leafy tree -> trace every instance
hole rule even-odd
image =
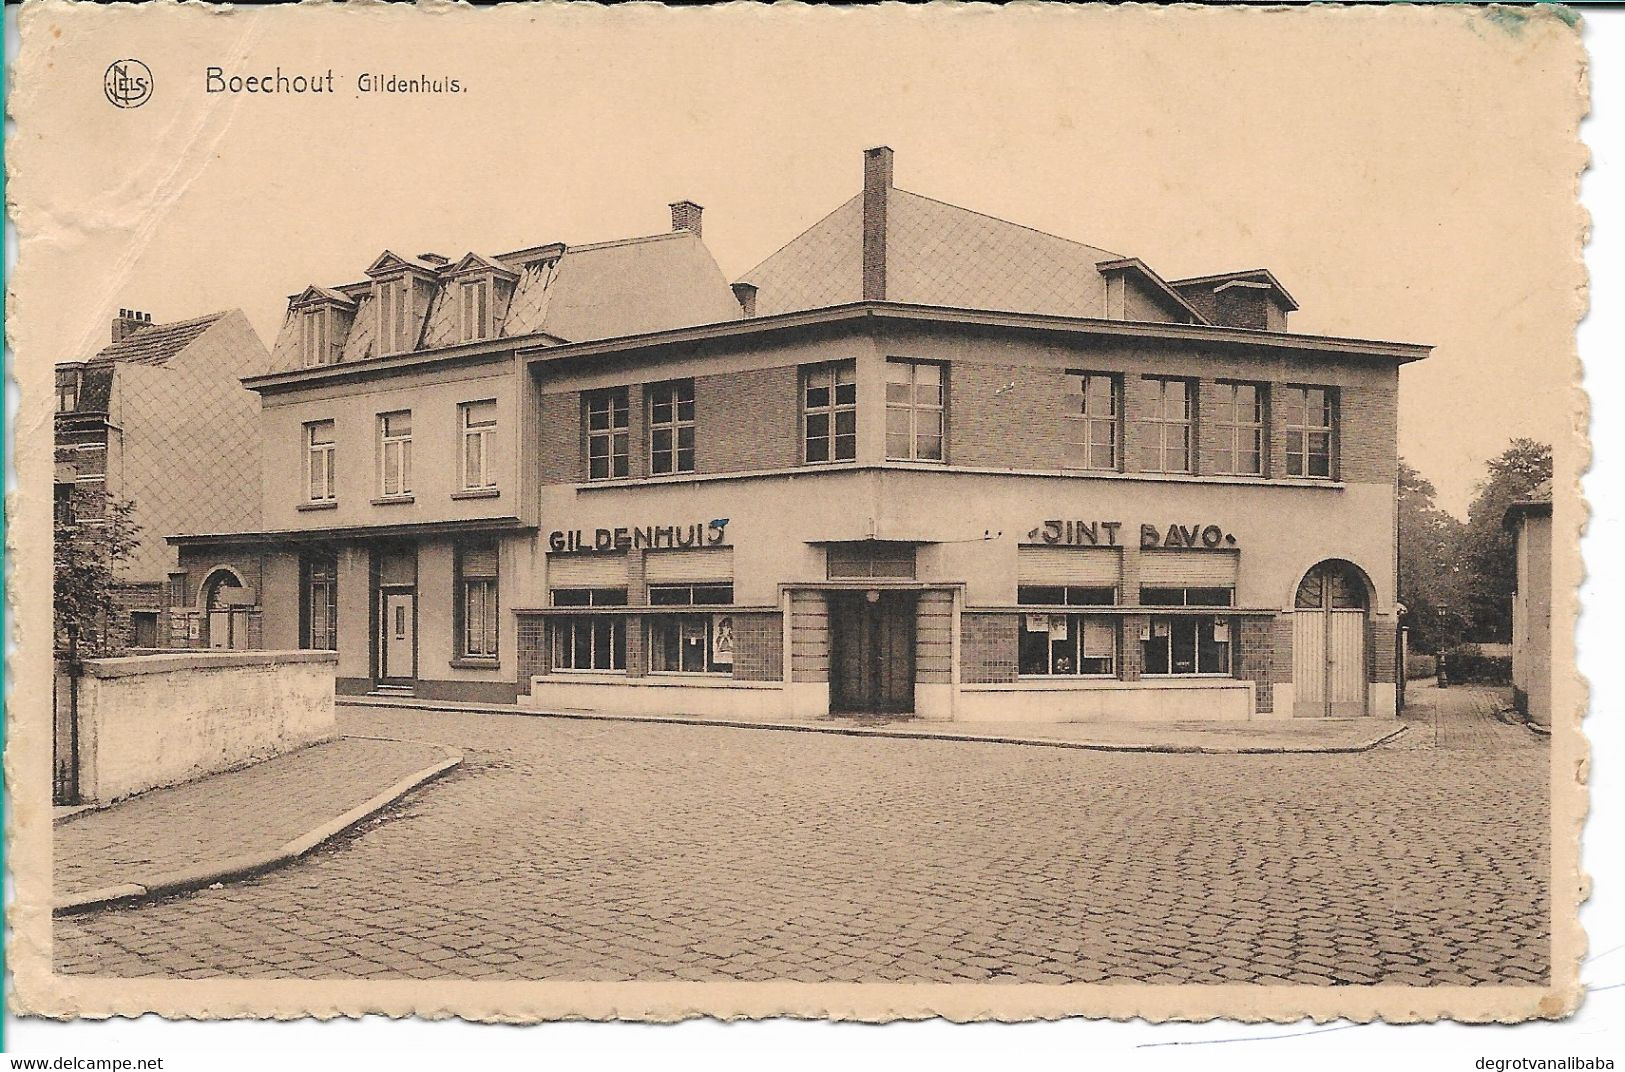
[[[1476,494],[1471,504],[1459,558],[1461,574],[1467,582],[1468,639],[1483,642],[1509,642],[1511,635],[1511,601],[1515,585],[1515,547],[1513,537],[1502,525],[1505,512],[1510,503],[1527,498],[1536,485],[1552,477],[1552,446],[1519,437],[1500,455],[1488,463],[1487,477],[1477,485]]]
[[[1465,526],[1460,520],[1437,506],[1435,486],[1401,459],[1398,480],[1400,599],[1407,609],[1406,620],[1411,651],[1432,653],[1447,649],[1460,641],[1465,625],[1465,588],[1457,560]]]
[[[80,654],[87,656],[111,654],[116,645],[109,629],[115,610],[115,589],[118,567],[136,551],[141,526],[133,520],[134,503],[108,496],[100,518],[79,520],[69,510],[57,513],[53,533],[54,600],[57,643],[65,647],[68,624],[73,623],[78,626]]]

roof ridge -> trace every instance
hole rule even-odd
[[[894,186],[890,190],[899,193],[903,193],[941,206],[950,208],[1009,226],[1019,228],[1045,237],[1109,254],[1113,258],[1124,259],[1128,256],[1080,240],[1059,235],[1028,225],[1009,220],[963,206]]]
[[[692,232],[685,230],[675,230],[670,232],[602,241],[577,245],[565,244],[565,253],[593,250],[678,238],[692,235]]]

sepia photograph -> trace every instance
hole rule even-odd
[[[17,637],[8,725],[14,1008],[36,1016],[448,1015],[507,1020],[788,1016],[845,1019],[1561,1020],[1578,1008],[1585,692],[1574,662],[1585,419],[1574,333],[1586,305],[1578,184],[1586,60],[1574,19],[1543,8],[615,8],[109,7],[25,2],[10,93],[9,206],[20,242],[8,333],[21,392],[11,553]]]

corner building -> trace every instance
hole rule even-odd
[[[863,190],[734,284],[729,317],[590,338],[518,336],[501,345],[418,352],[394,371],[375,363],[289,374],[273,386],[315,408],[270,433],[295,442],[315,410],[372,379],[425,400],[474,364],[504,378],[516,494],[501,517],[421,521],[414,581],[373,547],[369,579],[339,580],[338,619],[370,635],[369,673],[346,687],[497,698],[543,709],[804,717],[859,711],[978,721],[1160,720],[1388,716],[1395,714],[1395,502],[1397,369],[1428,354],[1418,345],[1296,335],[1286,329],[1296,301],[1262,268],[1167,281],[1142,262],[896,189],[889,149],[866,153]],[[459,561],[497,531],[495,664],[476,688],[376,673],[403,630],[421,651],[435,614],[456,625],[470,616]],[[698,239],[698,208],[677,205],[673,225]],[[432,574],[421,563],[441,539],[448,565]],[[380,402],[368,401],[363,418],[381,422]],[[431,412],[462,404],[435,394]]]

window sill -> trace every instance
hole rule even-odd
[[[1083,689],[1110,691],[1131,691],[1153,689],[1211,689],[1248,688],[1253,684],[1249,681],[1227,676],[1184,676],[1170,677],[1150,676],[1132,682],[1114,678],[1052,677],[1048,678],[1020,677],[1015,682],[987,683],[963,683],[960,690],[969,693],[1063,691]]]
[[[452,668],[462,669],[495,670],[500,669],[500,659],[496,657],[464,656],[454,656],[449,663]]]
[[[300,504],[296,507],[297,511],[306,512],[329,510],[333,510],[337,508],[338,504],[336,500],[326,500],[328,501],[310,502],[305,502]]]
[[[495,499],[500,497],[501,492],[499,488],[492,487],[489,488],[461,489],[450,494],[451,500],[466,500]]]
[[[371,506],[405,505],[415,503],[415,497],[409,493],[404,495],[384,496],[377,497],[370,500]]]

